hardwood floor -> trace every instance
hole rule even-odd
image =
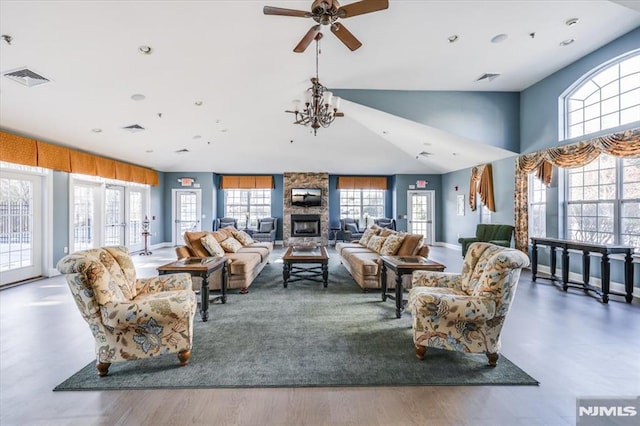
[[[615,295],[607,306],[575,289],[565,293],[542,280],[532,284],[529,272],[524,272],[512,307],[503,330],[502,353],[540,382],[540,386],[396,387],[342,388],[209,389],[87,392],[51,392],[54,387],[93,359],[93,340],[72,299],[64,278],[59,276],[0,291],[0,425],[382,425],[575,425],[576,396],[640,396],[640,304],[635,300],[631,306]],[[160,249],[150,257],[134,256],[139,276],[154,275],[156,266],[174,259],[173,249]],[[459,271],[461,266],[460,252],[434,246],[429,257],[446,265],[449,272]],[[361,297],[377,297],[374,292]]]

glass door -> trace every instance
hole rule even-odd
[[[125,211],[124,204],[124,187],[120,186],[114,186],[108,185],[105,189],[105,237],[104,241],[106,246],[125,245],[125,226],[124,215]]]
[[[435,226],[433,218],[434,206],[434,191],[408,191],[407,195],[408,205],[407,207],[408,231],[412,233],[425,235],[424,244],[433,244],[434,240],[434,232]]]
[[[142,223],[146,215],[146,192],[144,189],[136,187],[127,188],[128,199],[127,206],[128,218],[126,230],[129,250],[132,251],[139,251],[144,249],[144,241],[142,235]]]
[[[81,182],[72,182],[72,235],[70,252],[89,249],[90,248],[99,247],[101,239],[98,230],[100,229],[97,223],[101,222],[102,216],[97,209],[100,204],[100,185],[96,184]]]
[[[11,283],[24,280],[42,275],[42,215],[42,208],[41,177],[3,171],[0,180],[0,285]]]
[[[173,210],[173,223],[172,240],[174,244],[182,244],[184,231],[201,231],[201,190],[188,190],[174,189],[172,198]]]

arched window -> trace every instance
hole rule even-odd
[[[569,139],[624,125],[633,122],[640,121],[640,50],[636,50],[622,57],[595,70],[580,81],[564,96],[565,138]]]

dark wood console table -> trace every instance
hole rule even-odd
[[[562,249],[562,289],[567,292],[568,286],[594,292],[600,296],[603,303],[608,303],[609,294],[624,296],[627,303],[631,303],[633,290],[633,272],[632,254],[635,247],[616,245],[606,245],[548,238],[532,237],[532,280],[537,281],[538,255],[537,249],[539,245],[550,247],[551,251],[550,262],[550,277],[541,277],[558,282],[556,275],[556,249]],[[610,291],[610,263],[609,254],[624,254],[625,293]],[[582,251],[582,282],[573,282],[569,280],[569,250]],[[590,253],[600,253],[601,257],[601,290],[589,284],[590,268]]]

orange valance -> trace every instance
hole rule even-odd
[[[370,189],[387,190],[387,177],[383,176],[364,177],[362,176],[339,176],[337,183],[337,189]]]
[[[221,189],[274,189],[274,184],[273,177],[268,175],[259,176],[241,175],[223,175],[221,178]]]
[[[0,131],[0,161],[30,166],[36,166],[59,171],[82,174],[157,186],[159,182],[158,173],[154,170],[78,151],[65,147]]]

